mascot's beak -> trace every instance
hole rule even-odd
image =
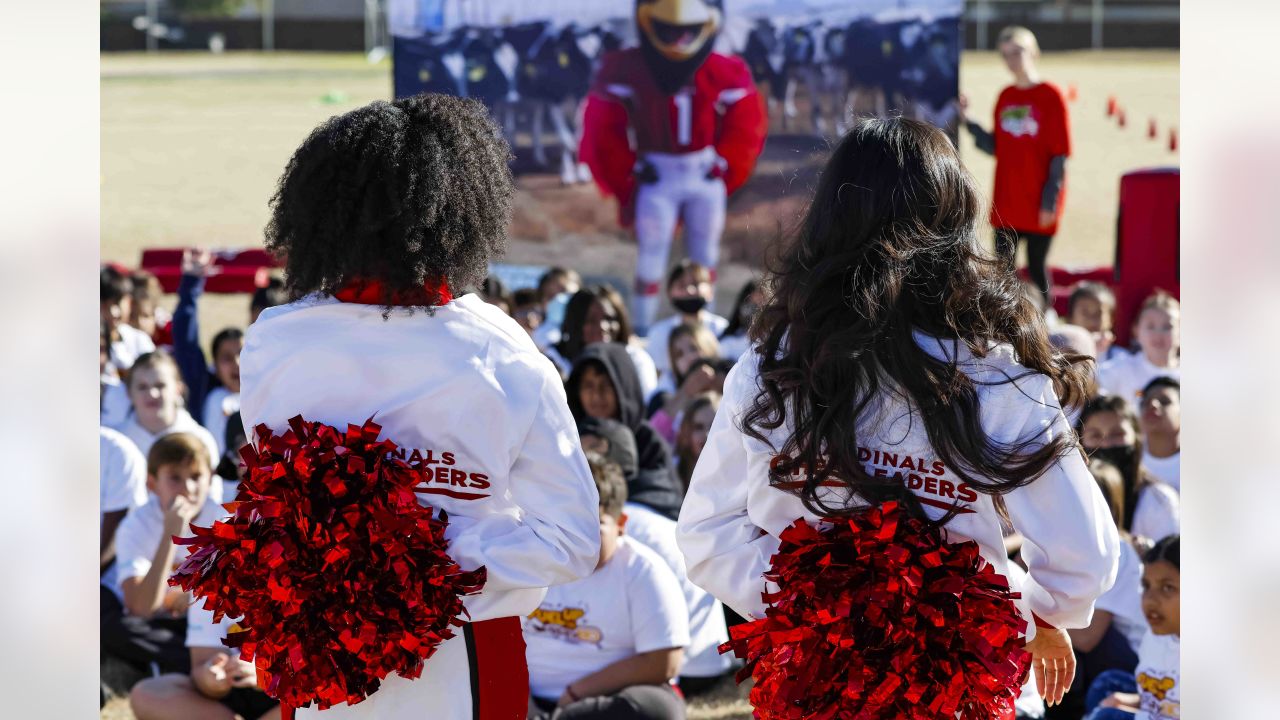
[[[680,62],[696,56],[706,43],[714,37],[722,21],[722,11],[705,0],[641,0],[636,10],[636,19],[639,27],[659,53],[671,61]]]

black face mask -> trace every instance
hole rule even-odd
[[[703,296],[693,296],[674,299],[671,302],[674,308],[683,314],[690,315],[696,314],[706,307],[708,302]]]
[[[1096,449],[1088,453],[1091,459],[1099,459],[1113,464],[1123,473],[1127,474],[1132,466],[1135,454],[1135,449],[1131,444],[1113,447]]]

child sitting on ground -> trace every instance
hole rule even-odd
[[[170,327],[171,314],[160,303],[164,294],[163,288],[158,278],[151,272],[144,270],[136,270],[131,274],[132,290],[132,298],[130,315],[127,321],[130,325],[147,335],[157,347],[171,346]]]
[[[102,593],[101,626],[103,651],[146,669],[154,663],[153,671],[186,672],[190,669],[184,643],[188,597],[184,592],[167,587],[168,576],[187,555],[172,541],[174,536],[189,536],[191,523],[207,527],[227,514],[210,495],[212,471],[207,445],[192,434],[181,432],[165,435],[154,442],[147,454],[147,489],[151,492],[146,504],[127,513],[115,534],[116,594]]]
[[[190,653],[191,670],[190,674],[174,673],[148,679],[135,685],[129,697],[131,709],[138,720],[186,720],[193,718],[259,720],[278,720],[281,716],[278,702],[259,689],[255,665],[240,658],[239,650],[227,648],[222,642],[229,632],[239,629],[233,619],[224,617],[220,623],[213,622],[213,613],[197,602],[188,609],[186,645]]]
[[[103,266],[100,271],[100,313],[102,322],[107,324],[111,337],[110,362],[121,377],[126,375],[138,357],[155,349],[152,339],[145,333],[127,324],[132,316],[133,284],[131,277],[113,266]]]
[[[1157,542],[1145,556],[1142,583],[1142,607],[1150,628],[1139,647],[1137,670],[1131,674],[1116,670],[1103,673],[1090,685],[1087,702],[1090,711],[1085,720],[1177,720],[1180,716],[1180,536],[1172,535]]]
[[[620,468],[594,452],[586,456],[600,496],[600,557],[595,572],[586,578],[550,588],[540,606],[523,621],[531,694],[528,717],[582,720],[625,717],[652,720],[678,720],[684,718],[684,705],[671,685],[681,665],[683,649],[689,642],[688,614],[678,581],[661,557],[648,548],[624,535],[626,488]]]
[[[1097,376],[1099,391],[1119,395],[1136,406],[1140,400],[1142,391],[1151,380],[1162,375],[1180,379],[1180,306],[1178,300],[1164,291],[1157,291],[1144,301],[1135,324],[1135,336],[1141,349],[1131,354],[1120,355],[1099,365]]]
[[[566,386],[568,405],[576,421],[582,421],[586,417],[617,420],[630,429],[634,437],[638,460],[637,473],[626,478],[628,494],[632,500],[646,505],[673,521],[679,514],[683,493],[672,462],[670,447],[644,416],[643,392],[627,349],[618,343],[601,342],[586,346],[574,365]]]
[[[1140,556],[1131,543],[1129,534],[1122,529],[1118,570],[1115,583],[1096,600],[1094,613],[1088,627],[1069,630],[1078,662],[1077,679],[1064,703],[1076,706],[1077,717],[1083,711],[1084,695],[1094,679],[1107,670],[1121,670],[1131,674],[1137,662],[1136,652],[1148,628],[1141,608],[1141,588],[1142,566]],[[1124,513],[1124,484],[1122,472],[1114,465],[1099,458],[1089,462],[1089,470],[1097,482],[1118,528]]]
[[[1153,380],[1143,389],[1141,403],[1139,408],[1144,445],[1143,466],[1159,481],[1180,492],[1180,382],[1173,378],[1162,376]]]
[[[104,321],[101,325],[100,340],[100,426],[114,427],[125,422],[129,414],[131,407],[127,391],[115,368],[111,363],[112,332],[108,324]]]
[[[669,333],[668,352],[670,360],[670,370],[666,376],[673,385],[664,387],[660,380],[660,390],[649,403],[651,410],[649,420],[668,443],[674,443],[679,419],[693,398],[713,388],[716,381],[716,372],[712,364],[720,359],[720,350],[714,335],[703,326],[691,323],[683,323]]]
[[[1134,536],[1140,547],[1159,538],[1178,533],[1180,528],[1180,505],[1178,493],[1152,476],[1142,464],[1143,446],[1136,415],[1128,402],[1116,395],[1103,395],[1089,400],[1081,411],[1078,431],[1083,446],[1090,458],[1106,460],[1120,469],[1124,478],[1124,503],[1120,528]]]
[[[1096,350],[1096,356],[1100,362],[1120,354],[1124,354],[1124,350],[1114,344],[1115,336],[1112,329],[1116,302],[1113,292],[1105,285],[1098,282],[1086,281],[1078,284],[1070,295],[1065,322],[1083,328],[1092,334]]]
[[[174,432],[190,433],[204,443],[210,458],[221,458],[219,445],[210,432],[196,422],[185,408],[184,388],[177,365],[172,356],[160,349],[140,356],[130,373],[126,386],[131,404],[131,410],[126,420],[114,428],[131,440],[143,455],[147,455],[157,439]],[[222,487],[215,486],[213,497],[220,502],[223,498]]]
[[[722,604],[707,592],[689,581],[683,557],[676,542],[676,523],[645,506],[629,500],[623,505],[627,536],[656,552],[665,561],[679,582],[684,595],[689,617],[690,643],[685,649],[679,680],[680,691],[688,698],[713,688],[734,665],[733,657],[719,653],[718,647],[729,639]],[[637,461],[634,442],[627,428],[616,421],[587,418],[577,424],[584,451],[598,453],[620,467],[625,477],[628,468],[634,470]]]
[[[667,377],[673,368],[667,353],[669,336],[676,327],[685,324],[699,325],[707,329],[713,338],[718,338],[728,328],[729,320],[706,309],[714,299],[715,286],[711,271],[705,266],[686,258],[671,268],[667,278],[667,296],[676,313],[654,323],[647,333],[647,347],[657,369],[660,381]],[[679,384],[667,380],[665,384],[670,387],[675,387]]]

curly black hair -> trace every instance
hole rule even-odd
[[[444,278],[455,295],[473,289],[486,277],[488,258],[504,251],[514,185],[509,167],[510,150],[481,102],[446,95],[424,94],[389,102],[380,101],[329,119],[312,132],[290,159],[271,202],[272,217],[266,229],[266,247],[284,260],[287,290],[293,298],[316,292],[330,294],[350,282],[376,281],[382,286],[384,305],[390,307],[396,294],[421,297],[423,307],[440,304],[435,292],[420,293],[425,283]]]

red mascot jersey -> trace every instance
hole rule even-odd
[[[617,197],[624,206],[631,204],[635,183],[632,173],[637,155],[652,153],[685,154],[712,146],[727,165],[723,174],[727,192],[732,193],[748,179],[763,145],[767,129],[767,111],[746,64],[740,58],[712,52],[695,73],[690,84],[674,95],[665,95],[659,88],[637,47],[605,54],[584,109],[583,135],[579,148],[580,159],[588,165],[603,193]]]

